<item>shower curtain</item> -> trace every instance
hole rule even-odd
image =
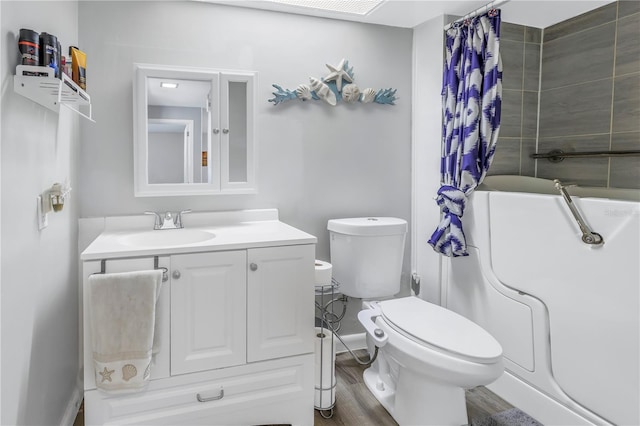
[[[428,241],[435,251],[450,257],[468,256],[461,218],[463,215],[467,197],[484,179],[493,158],[499,130],[502,92],[502,65],[499,51],[500,23],[500,11],[494,9],[485,14],[469,19],[459,25],[455,25],[446,31],[446,55],[444,67],[442,96],[443,112],[441,170],[441,186],[437,193],[436,201],[441,210],[441,222]]]

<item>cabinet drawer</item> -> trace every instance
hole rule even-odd
[[[186,375],[151,382],[147,391],[125,396],[119,395],[110,396],[96,390],[85,393],[86,425],[109,424],[127,425],[132,424],[179,425],[215,424],[236,425],[276,423],[313,424],[313,372],[314,354],[297,357],[219,370],[203,373]],[[219,397],[223,388],[224,397],[201,403],[198,398],[205,400]]]

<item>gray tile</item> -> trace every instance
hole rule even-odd
[[[640,72],[640,13],[618,20],[616,51],[616,66],[615,70],[616,76],[636,72]],[[640,0],[636,3],[640,4]]]
[[[536,138],[523,138],[521,144],[521,169],[520,174],[524,176],[535,176],[535,164],[536,160],[532,159],[530,155],[536,152]]]
[[[611,150],[640,150],[640,132],[628,132],[626,133],[615,133],[612,135],[611,146]]]
[[[507,138],[499,137],[496,146],[494,157],[491,165],[487,174],[490,175],[501,175],[505,174],[510,175],[518,175],[520,172],[520,138]]]
[[[542,52],[542,90],[548,89],[610,77],[613,73],[613,67],[616,23],[614,22],[549,42],[545,41]]]
[[[538,28],[532,27],[527,26],[526,28],[525,26],[525,42],[528,43],[541,43],[542,34],[542,30]]]
[[[525,44],[524,61],[523,91],[539,91],[540,60],[540,44]]]
[[[525,27],[522,25],[514,24],[502,21],[500,27],[500,38],[501,42],[506,40],[524,42],[524,37]]]
[[[587,151],[592,151],[609,150],[610,138],[609,133],[603,133],[603,134],[579,136],[557,137],[545,137],[539,139],[538,150],[541,154],[553,150],[562,150],[566,152]],[[588,160],[587,162],[593,159],[572,159],[572,161],[583,160]],[[569,162],[569,159],[562,162],[565,163]]]
[[[622,0],[618,2],[618,19],[637,13],[640,13],[640,1],[636,0]]]
[[[537,177],[560,180],[585,186],[597,186],[602,187],[607,186],[607,179],[609,158],[575,158],[556,163],[552,163],[545,159],[538,160],[537,171]],[[560,149],[566,152],[609,150],[609,134],[587,136],[556,138],[544,138],[539,140],[538,152],[543,153],[556,149]]]
[[[523,92],[522,113],[522,138],[536,138],[537,134],[538,114],[538,92]]]
[[[544,29],[544,39],[545,43],[573,33],[614,21],[617,15],[617,3],[615,2],[610,4],[570,19],[564,21]]]
[[[522,92],[515,90],[503,90],[502,96],[501,119],[501,123],[499,133],[500,137],[514,137],[521,138],[522,105]]]
[[[504,89],[522,90],[523,78],[524,54],[524,42],[505,41],[501,41],[500,46],[500,52],[502,60],[503,70],[503,77],[502,84]]]
[[[611,102],[612,78],[593,82],[565,87],[557,89],[542,91],[540,97],[540,114],[539,137],[545,137],[597,134],[610,132],[611,116]]]
[[[613,118],[613,133],[624,132],[640,131],[640,73],[637,73],[615,78],[614,89]]]
[[[610,177],[609,186],[619,188],[633,188],[640,189],[640,157],[616,157],[610,159]],[[623,133],[613,134],[612,139],[612,150],[640,150],[640,132],[631,132],[629,133]]]

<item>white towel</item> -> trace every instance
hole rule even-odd
[[[91,275],[89,279],[91,290],[90,309],[94,367],[97,388],[108,391],[135,390],[144,387],[149,378],[154,341],[154,331],[156,320],[156,302],[158,298],[162,281],[162,270],[150,270],[133,272]]]

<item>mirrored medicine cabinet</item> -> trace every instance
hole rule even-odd
[[[256,192],[254,121],[254,83],[255,73],[249,72],[141,64],[135,64],[134,89],[134,175],[135,197],[154,196],[233,194],[250,194]]]

